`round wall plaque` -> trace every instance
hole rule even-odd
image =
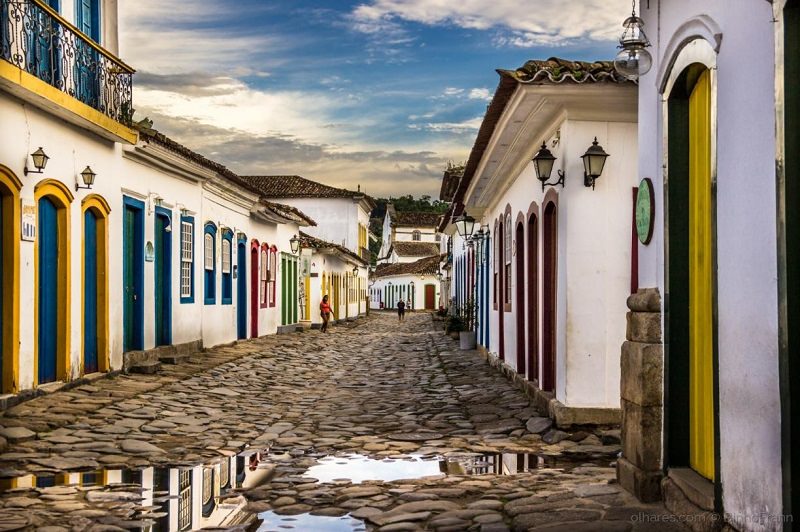
[[[635,219],[637,234],[641,244],[648,245],[652,237],[654,222],[654,213],[655,209],[653,184],[650,178],[643,178],[639,185],[636,199],[635,214]]]

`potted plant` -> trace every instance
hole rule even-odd
[[[464,326],[463,327],[459,334],[460,345],[460,349],[465,350],[472,350],[476,348],[475,313],[476,307],[472,298],[468,298],[465,302],[459,309],[461,320]]]
[[[464,324],[461,317],[458,313],[452,313],[446,318],[445,323],[445,332],[453,338],[458,340],[460,334],[464,329]]]

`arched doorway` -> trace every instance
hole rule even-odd
[[[501,361],[505,360],[505,336],[504,332],[505,283],[509,281],[504,278],[503,272],[505,268],[505,259],[503,251],[504,241],[505,241],[503,216],[500,217],[498,238],[496,239],[497,247],[497,253],[496,270],[498,278],[496,299],[497,298],[498,321],[499,325],[498,330],[498,339],[499,343],[498,352],[498,356]]]
[[[260,292],[259,287],[260,278],[259,267],[260,251],[261,247],[258,241],[254,239],[251,241],[250,248],[251,266],[250,273],[250,334],[251,338],[257,338],[259,335],[258,327],[259,297]]]
[[[17,393],[19,377],[19,332],[20,310],[19,306],[20,262],[20,193],[22,183],[11,170],[0,164],[0,352],[2,356],[0,367],[0,386],[2,393]]]
[[[714,205],[712,166],[712,133],[711,114],[712,88],[711,71],[704,64],[694,63],[678,74],[669,92],[667,107],[669,125],[668,138],[668,229],[669,235],[666,253],[668,265],[667,291],[668,309],[666,320],[668,329],[667,351],[668,377],[668,465],[674,467],[690,467],[705,478],[714,481],[716,468],[715,401],[714,387],[716,378],[714,309],[715,301],[713,267],[715,250]]]
[[[522,221],[519,221],[516,226],[514,243],[515,265],[515,302],[514,302],[516,322],[516,369],[519,374],[525,375],[526,371],[525,314],[526,310],[525,299],[525,244],[524,225]]]
[[[38,384],[68,379],[70,371],[70,349],[69,342],[70,322],[70,224],[69,207],[74,198],[69,189],[61,182],[49,179],[36,184],[35,197],[38,213],[38,232],[35,249],[35,336],[34,376]]]
[[[541,390],[555,393],[556,387],[557,337],[557,264],[558,244],[557,207],[555,201],[550,201],[544,206],[543,225],[543,292],[542,359]]]
[[[539,315],[538,286],[539,282],[538,223],[537,215],[534,213],[529,216],[527,236],[527,290],[528,304],[526,308],[526,322],[528,326],[528,371],[527,378],[531,381],[538,381],[539,377],[538,357],[539,347]]]
[[[83,325],[82,373],[85,374],[109,370],[109,340],[108,253],[108,217],[111,211],[110,207],[102,196],[91,194],[82,200],[83,222],[83,253],[82,257],[83,281],[82,317]]]

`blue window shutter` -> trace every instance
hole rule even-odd
[[[205,289],[204,302],[207,305],[214,305],[216,301],[215,279],[216,281],[216,226],[212,223],[205,224],[204,237],[204,244],[203,248]],[[206,256],[205,235],[207,234],[211,236],[211,268],[207,269],[205,265]]]
[[[100,0],[77,0],[76,13],[76,26],[84,33],[96,42],[100,43]]]

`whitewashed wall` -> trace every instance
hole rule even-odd
[[[431,285],[435,286],[435,292],[434,305],[438,307],[440,292],[440,287],[435,275],[393,275],[376,279],[371,288],[378,291],[382,295],[386,286],[390,283],[394,286],[405,286],[405,294],[403,299],[406,303],[406,310],[424,310],[425,304],[425,285]],[[385,309],[396,308],[396,303],[400,298],[399,294],[395,299],[395,306],[389,307],[385,296],[381,296],[371,298],[371,308],[375,309],[379,309],[381,300],[384,304]],[[414,299],[412,308],[412,301],[409,297],[411,293],[410,282],[414,282],[413,291]]]
[[[653,46],[654,66],[640,81],[639,106],[640,175],[653,177],[656,196],[657,221],[651,245],[640,247],[640,286],[656,286],[664,293],[664,259],[662,118],[658,82],[667,74],[679,43],[698,35],[716,47],[717,38],[721,40],[716,58],[718,116],[716,127],[717,159],[717,284],[719,361],[720,473],[725,511],[737,515],[779,514],[781,510],[781,462],[778,357],[775,155],[774,64],[772,9],[770,2],[749,2],[672,0],[643,4],[642,14]],[[780,530],[780,523],[751,520],[744,525],[743,530]]]

